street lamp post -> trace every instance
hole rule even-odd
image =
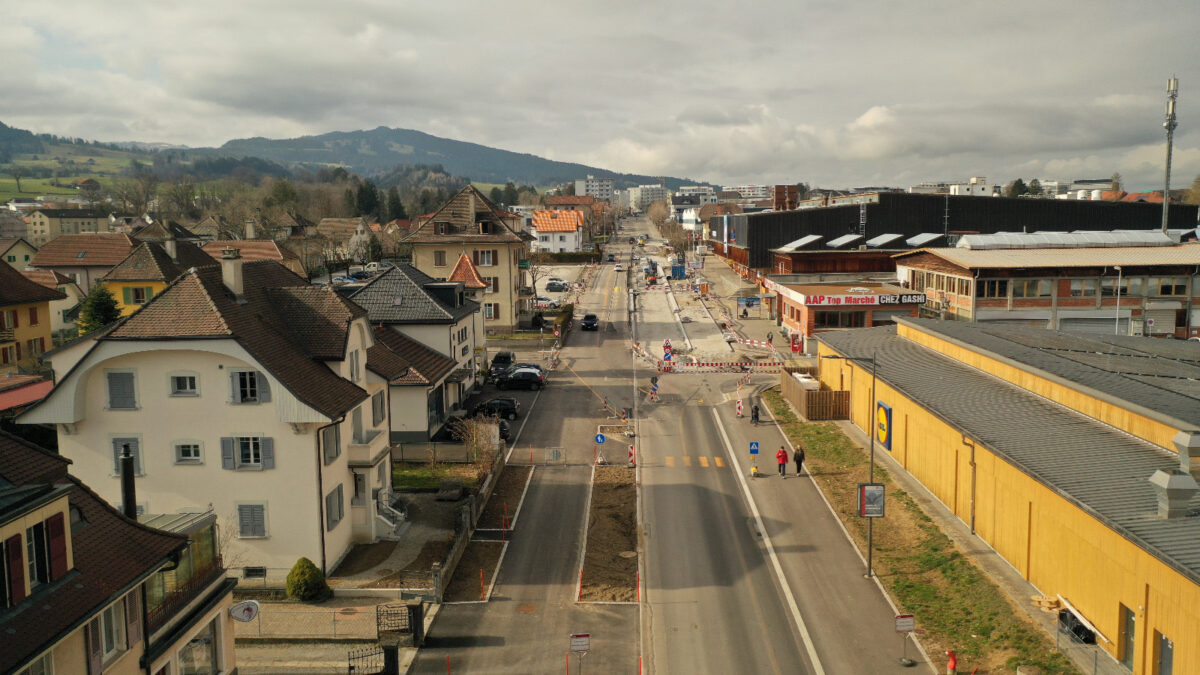
[[[873,350],[871,358],[860,357],[858,358],[835,355],[827,355],[821,358],[851,361],[865,361],[871,364],[872,381],[868,415],[869,455],[869,482],[874,483],[876,419],[875,404],[877,369],[877,352]],[[867,570],[864,576],[868,578],[873,577],[873,526],[874,518],[870,516],[867,520],[868,525],[867,540]]]
[[[1122,285],[1122,267],[1118,265],[1114,267],[1118,272],[1118,280],[1116,290],[1116,308],[1115,319],[1114,334],[1119,335],[1120,301],[1120,297]]]

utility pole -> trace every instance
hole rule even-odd
[[[1173,76],[1167,82],[1167,102],[1165,118],[1163,125],[1166,130],[1167,136],[1163,207],[1162,216],[1162,232],[1166,234],[1168,227],[1168,217],[1170,198],[1170,180],[1172,156],[1173,133],[1177,126],[1175,106],[1178,93],[1178,79]]]

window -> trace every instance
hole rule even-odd
[[[252,370],[235,370],[230,372],[231,380],[231,402],[237,404],[254,403],[264,403],[270,401],[270,390],[268,381],[260,372]]]
[[[153,296],[153,289],[150,287],[125,287],[123,290],[123,303],[128,306],[146,304]]]
[[[18,675],[52,675],[53,671],[53,667],[52,652],[48,651],[31,663],[25,668],[18,672]]]
[[[106,659],[126,648],[125,635],[125,617],[123,609],[123,602],[116,602],[103,610],[98,618],[102,649],[102,658]]]
[[[331,531],[339,524],[344,515],[343,492],[341,483],[336,488],[326,495],[325,500],[326,522],[326,530]]]
[[[26,351],[29,358],[33,358],[43,353],[44,351],[44,337],[38,337],[26,341]]]
[[[201,445],[199,441],[179,441],[174,443],[174,448],[175,462],[179,464],[198,464],[202,462],[201,451]]]
[[[238,523],[238,538],[263,538],[268,536],[268,532],[266,516],[267,503],[241,503],[237,505]]]
[[[476,251],[476,255],[478,259],[477,265],[482,266],[492,266],[496,265],[496,252],[493,250],[486,250],[482,251]]]
[[[106,375],[108,387],[109,402],[108,409],[137,409],[134,372],[130,371],[107,371]]]
[[[497,292],[498,286],[498,277],[483,277],[483,279],[487,285],[484,293],[493,293]]]
[[[434,250],[434,266],[441,267],[446,266],[446,251],[442,250]]]
[[[384,391],[376,392],[372,397],[372,426],[379,426],[384,420],[386,416],[386,401]]]
[[[1014,298],[1035,298],[1050,297],[1052,292],[1050,279],[1030,279],[1028,280],[1014,280],[1012,283]]]
[[[1097,295],[1098,289],[1098,279],[1072,279],[1070,282],[1070,297],[1093,297]]]
[[[1149,277],[1148,294],[1160,296],[1182,296],[1187,294],[1187,277]]]
[[[540,235],[539,237],[539,241],[542,242],[549,242],[550,240],[550,236],[548,235]]]
[[[349,368],[351,381],[357,381],[359,378],[359,359],[360,355],[358,350],[352,350],[349,355]]]
[[[198,396],[198,390],[197,383],[199,378],[194,374],[183,374],[179,375],[170,375],[170,396]]]
[[[10,346],[0,348],[0,364],[11,364],[15,363],[19,360],[16,354],[16,345],[8,345]]]
[[[322,450],[325,464],[328,465],[340,455],[340,433],[338,423],[324,428],[321,432],[321,438]]]
[[[1007,298],[1008,284],[1007,280],[978,280],[976,283],[976,297],[983,298]]]
[[[29,317],[29,326],[35,326],[39,325],[38,307],[31,307],[28,309]]]
[[[243,435],[245,436],[227,437],[221,438],[221,451],[222,469],[229,470],[269,470],[274,468],[273,438],[256,435]]]
[[[1122,277],[1119,290],[1120,297],[1141,297],[1143,294],[1143,279],[1139,277]],[[1100,282],[1100,292],[1103,297],[1115,297],[1118,292],[1117,278],[1103,277]]]
[[[5,310],[0,313],[0,330],[12,330],[19,327],[18,315],[16,310]]]
[[[842,312],[822,311],[818,311],[814,313],[814,328],[856,328],[865,326],[865,311]]]
[[[25,556],[28,573],[30,591],[50,581],[50,548],[46,524],[43,522],[26,529],[25,536],[26,549]]]
[[[217,642],[215,626],[215,619],[194,635],[178,653],[181,675],[197,675],[209,673],[216,673],[220,671],[217,649]]]
[[[484,303],[484,318],[490,320],[499,319],[499,305],[496,303]]]
[[[143,475],[140,453],[140,439],[134,436],[124,437],[117,436],[112,438],[112,443],[114,466],[113,475],[120,475],[121,471],[121,459],[125,446],[129,447],[130,452],[134,459],[134,471],[136,475]]]

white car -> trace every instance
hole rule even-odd
[[[614,271],[617,272],[623,272],[624,270],[624,266],[618,263],[614,267]]]
[[[547,279],[547,283],[555,283],[560,284],[569,285],[569,282],[561,278],[557,277],[550,277]]]
[[[533,301],[534,308],[547,309],[556,309],[560,307],[560,304],[552,299],[542,296],[536,296]]]

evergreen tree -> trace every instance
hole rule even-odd
[[[1022,178],[1017,178],[1006,186],[1004,194],[1007,197],[1013,198],[1018,197],[1027,193],[1028,189]]]
[[[96,283],[85,298],[81,306],[78,323],[80,335],[85,335],[109,324],[120,318],[121,314],[114,296],[102,283]]]
[[[493,187],[490,192],[489,198],[493,203],[497,204],[501,204],[503,201],[503,191],[498,187]]]
[[[379,214],[380,202],[378,190],[371,181],[365,181],[359,185],[356,196],[356,207],[358,212],[356,215],[367,217],[373,219],[377,219]]]
[[[398,219],[407,219],[408,217],[400,196],[399,190],[397,186],[393,186],[388,190],[387,197],[387,220],[390,221]]]
[[[1040,196],[1043,191],[1039,180],[1035,178],[1030,181],[1028,185],[1028,193],[1032,196]]]
[[[518,191],[514,183],[510,181],[505,186],[503,190],[503,195],[502,202],[507,205],[517,204],[519,199]]]

